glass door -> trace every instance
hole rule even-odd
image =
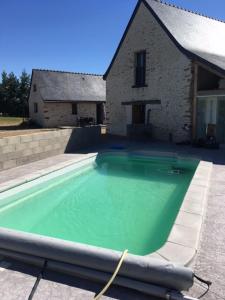
[[[200,139],[205,139],[208,126],[211,125],[215,125],[216,127],[217,121],[217,97],[213,96],[208,96],[206,97],[199,97],[197,103],[197,138]]]
[[[217,138],[218,142],[223,143],[225,143],[225,97],[218,97],[218,101],[217,118]]]
[[[206,109],[206,100],[201,98],[202,99],[198,99],[197,106],[197,138],[200,139],[205,137],[206,131],[205,115]]]

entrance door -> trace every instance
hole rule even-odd
[[[132,124],[145,124],[145,105],[133,105],[132,108]]]
[[[217,130],[217,97],[211,96],[207,96],[209,97],[202,97],[198,98],[197,107],[197,138],[201,138],[206,139],[207,129],[209,125],[209,124],[214,125],[216,126],[216,130]]]
[[[220,143],[225,143],[225,97],[224,99],[218,100],[218,104],[217,119],[218,124],[217,129],[217,138]]]
[[[98,103],[100,104],[96,104],[96,110],[97,124],[103,124],[104,122],[104,103]]]
[[[198,99],[197,106],[197,138],[205,138],[206,136],[206,107],[207,103],[206,99]]]
[[[206,97],[202,97],[198,98],[197,107],[197,138],[201,138],[205,139],[206,138],[206,134],[207,128],[215,126],[215,132],[216,138],[219,143],[225,143],[225,97],[223,96],[208,96]]]

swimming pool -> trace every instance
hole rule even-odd
[[[137,155],[109,154],[99,154],[95,160],[86,164],[79,168],[73,169],[55,177],[46,178],[27,188],[3,198],[0,203],[0,226],[21,231],[110,249],[122,251],[127,248],[131,254],[144,255],[157,251],[166,242],[194,173],[200,161],[188,159],[179,159],[171,157],[153,157]]]

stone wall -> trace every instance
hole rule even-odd
[[[72,103],[44,103],[42,100],[38,101],[33,99],[30,103],[30,116],[32,120],[33,120],[42,127],[51,128],[61,126],[77,126],[77,119],[84,117],[93,118],[96,122],[96,103],[77,103],[77,115],[72,114]],[[34,113],[33,108],[34,102],[38,103],[38,112]]]
[[[97,104],[95,103],[79,103],[78,106],[78,116],[80,117],[87,118],[85,117],[89,118],[93,118],[96,122],[97,112],[96,108]]]
[[[77,123],[77,115],[73,115],[72,112],[72,104],[70,103],[44,103],[43,110],[43,115],[44,121],[42,125],[42,126],[47,128],[51,127],[64,126],[75,126]]]
[[[152,107],[150,118],[150,122],[153,126],[153,137],[163,140],[167,140],[172,136],[174,141],[180,141],[190,138],[190,132],[183,130],[184,124],[190,125],[192,121],[191,116],[192,80],[193,82],[192,69],[192,62],[180,52],[145,6],[142,3],[123,43],[106,80],[106,90],[107,100],[106,104],[107,122],[109,133],[119,135],[126,135],[127,131],[127,124],[129,124],[131,117],[131,111],[121,104],[121,102],[137,100],[153,100],[157,99],[161,100],[161,105]],[[134,84],[134,62],[135,52],[146,49],[146,81],[147,87],[139,88],[131,88]]]
[[[70,153],[80,149],[80,148],[92,145],[101,142],[101,126],[91,126],[91,127],[60,129],[51,130],[38,132],[25,135],[13,136],[8,137],[0,138],[0,170],[3,170],[11,168],[42,159],[52,156],[64,153]]]
[[[72,103],[59,103],[53,102],[51,103],[47,102],[43,102],[41,94],[41,87],[37,86],[38,78],[36,78],[37,74],[33,72],[33,76],[32,80],[33,84],[31,88],[29,100],[29,115],[31,119],[42,127],[50,128],[54,127],[63,126],[77,126],[77,118],[87,117],[92,118],[96,121],[96,103],[87,102],[81,103],[77,103],[77,115],[72,115]],[[34,112],[34,103],[38,103],[38,112]],[[36,85],[36,91],[33,90],[33,85]]]
[[[78,103],[77,106],[77,115],[73,115],[72,112],[72,103],[44,103],[43,110],[44,121],[42,126],[47,128],[61,126],[73,126],[77,125],[77,118],[84,117],[94,118],[95,121],[96,119],[96,103]]]
[[[29,117],[36,123],[41,126],[43,126],[44,122],[44,117],[43,113],[44,107],[44,103],[41,96],[40,90],[37,86],[37,90],[35,92],[34,89],[34,85],[38,86],[37,85],[38,79],[35,77],[37,76],[36,73],[33,73],[33,77],[32,79],[33,85],[31,86],[29,100]],[[34,103],[38,103],[38,112],[34,112]]]

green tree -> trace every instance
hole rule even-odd
[[[29,111],[28,100],[30,88],[30,82],[31,78],[29,74],[24,70],[23,71],[19,80],[19,91],[18,95],[19,101],[19,105],[18,109],[19,109],[20,116],[27,117],[29,116]]]
[[[6,90],[7,82],[7,78],[8,76],[6,72],[4,70],[1,75],[2,77],[1,83],[0,86],[0,113],[2,114],[6,114],[7,108],[6,110],[7,102],[7,97],[6,93],[7,89]]]
[[[2,79],[0,85],[0,112],[4,115],[27,117],[29,113],[28,106],[28,101],[30,86],[30,75],[24,70],[21,75],[19,80],[13,72],[7,74],[4,70],[2,73]]]
[[[7,114],[14,116],[19,116],[18,105],[20,101],[19,96],[19,81],[13,72],[11,72],[10,74],[9,72],[6,82],[5,90],[6,96],[6,106]]]

